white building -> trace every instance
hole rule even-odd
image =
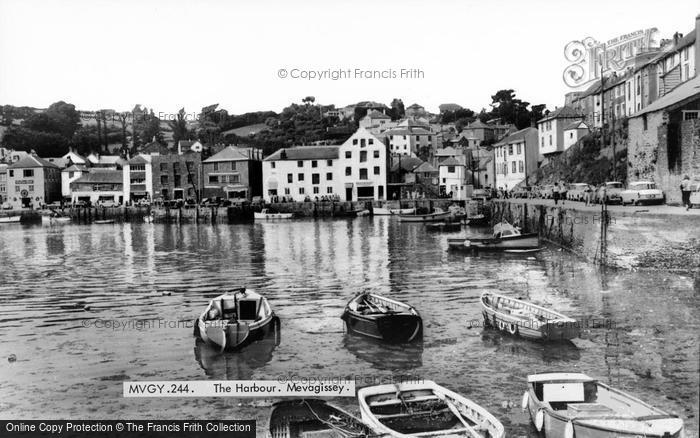
[[[525,129],[512,133],[494,145],[495,173],[495,187],[507,190],[511,190],[517,185],[525,181],[527,175],[531,175],[538,167],[538,131],[534,128],[525,128]]]
[[[467,170],[465,162],[465,156],[455,156],[446,159],[440,163],[438,167],[439,177],[439,189],[441,194],[452,195],[452,199],[463,200],[467,199],[467,192],[466,188],[467,182]]]
[[[61,170],[61,194],[63,198],[71,198],[71,183],[79,178],[90,170],[83,164],[74,164]]]
[[[564,143],[564,128],[571,124],[572,122],[584,119],[576,110],[570,107],[564,106],[553,111],[537,122],[537,127],[539,134],[539,153],[545,156],[550,155],[558,154],[566,150]]]
[[[575,121],[564,127],[564,150],[567,150],[569,148],[589,133],[589,127],[582,121]]]
[[[342,193],[339,193],[342,200],[348,201],[367,200],[383,200],[386,196],[387,170],[387,149],[385,144],[364,128],[360,128],[340,147],[338,164],[339,168],[338,179],[341,184]]]
[[[380,140],[365,129],[361,128],[341,146],[302,146],[280,149],[263,160],[263,196],[266,202],[278,201],[284,198],[300,202],[309,199],[314,200],[323,196],[336,197],[343,201],[355,201],[365,199],[384,199],[386,195],[386,146]]]
[[[376,110],[372,110],[364,117],[359,121],[359,127],[364,128],[368,130],[375,129],[381,132],[385,126],[391,123],[391,118],[385,114]]]
[[[123,167],[123,180],[122,185],[125,202],[134,202],[143,199],[153,201],[153,173],[152,168],[151,155],[145,154],[139,154],[129,160]]]
[[[112,201],[118,204],[124,203],[123,182],[123,170],[102,169],[95,168],[90,171],[71,183],[71,202],[83,201],[95,204],[106,201]]]
[[[394,128],[388,130],[384,132],[388,140],[389,148],[389,152],[393,155],[404,155],[413,156],[418,155],[422,148],[428,148],[432,151],[437,150],[438,139],[438,135],[432,131],[428,125],[420,123],[407,119]]]

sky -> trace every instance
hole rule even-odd
[[[677,31],[686,33],[694,29],[696,16],[700,11],[700,0],[675,0],[666,2],[639,0],[543,1],[502,0],[484,1],[460,0],[427,1],[403,0],[306,1],[272,0],[244,1],[125,0],[0,0],[0,104],[43,108],[62,99],[82,110],[107,109],[128,111],[137,103],[167,114],[182,109],[196,114],[205,105],[217,103],[231,114],[269,110],[278,112],[293,102],[300,103],[305,96],[314,96],[317,103],[343,106],[368,99],[389,104],[393,98],[401,98],[406,106],[417,103],[436,113],[440,103],[456,103],[476,111],[489,106],[492,94],[501,89],[515,89],[517,97],[534,104],[544,103],[551,109],[563,105],[564,93],[570,90],[561,77],[567,64],[563,50],[568,42],[590,37],[602,42],[640,29],[657,27],[659,38],[667,38]],[[316,71],[346,75],[338,79],[300,77]],[[364,71],[379,71],[368,78]],[[408,77],[401,78],[402,68]]]

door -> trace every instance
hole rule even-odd
[[[351,188],[346,188],[346,201],[352,201],[353,199],[353,189]]]

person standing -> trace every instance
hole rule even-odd
[[[558,204],[560,192],[559,191],[559,187],[558,183],[555,183],[552,189],[552,196],[554,200],[555,205],[557,205]]]
[[[686,207],[686,211],[690,210],[691,204],[690,205],[691,186],[691,182],[688,175],[685,175],[680,185],[680,188],[682,196],[682,204]]]
[[[585,194],[585,205],[588,206],[590,205],[593,191],[591,185],[587,185],[585,191],[584,196]]]
[[[559,185],[560,196],[559,196],[563,206],[563,203],[564,205],[567,195],[567,189],[566,185],[562,180]]]

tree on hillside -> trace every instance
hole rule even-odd
[[[401,99],[394,98],[391,103],[391,107],[388,112],[388,114],[392,120],[397,120],[403,118],[405,115],[405,108],[404,104]]]
[[[306,96],[301,102],[308,106],[314,103],[315,101],[315,97],[313,96]]]
[[[31,130],[58,134],[69,140],[81,125],[80,120],[80,115],[75,109],[74,105],[60,101],[50,105],[45,112],[34,114],[24,121],[22,126]]]
[[[175,119],[168,121],[168,125],[173,132],[173,140],[176,145],[180,140],[190,140],[190,133],[187,127],[187,123],[185,117],[185,109],[181,108],[178,112]]]
[[[496,92],[496,94],[491,96],[492,100],[491,104],[492,109],[488,115],[488,120],[497,118],[501,120],[501,123],[510,123],[515,125],[518,129],[522,129],[531,126],[532,118],[539,115],[540,119],[545,107],[544,105],[535,105],[532,111],[528,109],[530,103],[517,98],[513,89],[504,89]]]

